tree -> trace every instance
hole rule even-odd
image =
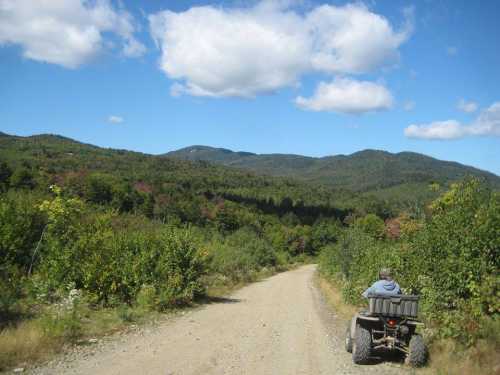
[[[88,178],[85,190],[85,195],[88,201],[98,204],[106,204],[111,202],[113,198],[113,189],[112,185],[104,175],[94,174]]]
[[[10,168],[4,161],[0,162],[0,191],[5,190],[7,190],[9,185],[9,180],[12,174],[12,170]]]
[[[16,188],[23,188],[32,189],[36,186],[33,176],[32,172],[26,168],[23,167],[16,169],[10,178],[10,185]]]
[[[383,238],[385,233],[385,226],[384,222],[381,218],[374,214],[368,214],[363,217],[356,220],[354,224],[357,227],[374,238]]]

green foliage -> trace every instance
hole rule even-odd
[[[374,238],[382,239],[385,234],[385,228],[384,221],[375,214],[368,214],[363,217],[358,219],[354,222],[354,226],[358,227],[362,231]]]
[[[7,190],[9,186],[10,180],[11,174],[12,176],[12,171],[11,169],[6,162],[2,161],[0,161],[0,192]]]
[[[91,174],[87,179],[85,189],[85,196],[87,200],[93,203],[100,204],[106,204],[110,203],[113,199],[113,184],[109,176],[102,174]]]
[[[292,177],[318,183],[327,184],[334,187],[359,192],[370,192],[366,196],[372,201],[363,207],[359,204],[365,197],[357,200],[356,208],[367,209],[365,213],[374,213],[384,218],[383,210],[390,207],[374,207],[372,194],[385,198],[391,198],[392,202],[402,203],[412,202],[421,198],[432,198],[436,194],[428,194],[431,190],[426,188],[430,183],[434,192],[438,192],[441,185],[458,180],[470,175],[485,179],[496,186],[500,186],[500,179],[492,174],[459,164],[442,161],[420,154],[408,152],[403,152],[395,154],[378,150],[365,150],[349,155],[340,155],[321,158],[314,158],[295,155],[259,155],[201,146],[194,146],[171,152],[169,155],[182,159],[191,160],[202,160],[278,176]],[[396,194],[398,199],[393,199]]]
[[[335,220],[324,220],[324,219],[316,222],[312,228],[311,239],[312,243],[311,244],[312,249],[316,252],[322,248],[330,244],[337,242],[342,232],[342,226],[339,221]]]
[[[242,228],[225,238],[222,244],[214,244],[211,255],[212,259],[211,266],[214,271],[226,276],[236,281],[245,281],[250,280],[252,273],[264,267],[272,267],[278,265],[278,258],[274,249],[266,240],[258,235],[250,228]]]
[[[491,191],[476,179],[467,179],[461,183],[454,185],[449,191],[433,202],[430,215],[425,222],[416,222],[408,218],[401,221],[405,224],[401,241],[377,240],[377,236],[371,225],[360,225],[359,219],[354,226],[345,231],[336,245],[324,248],[320,257],[320,268],[323,273],[342,280],[344,298],[351,303],[361,303],[360,293],[377,279],[378,270],[383,267],[390,267],[394,270],[395,278],[407,293],[421,294],[421,310],[430,327],[441,337],[451,337],[470,345],[477,339],[482,326],[491,317],[499,317],[500,283],[498,277],[500,262],[500,237],[497,232],[500,227],[500,194]]]
[[[145,274],[142,284],[150,284],[155,288],[157,295],[157,303],[159,308],[162,309],[175,305],[189,303],[195,298],[203,293],[203,288],[200,282],[200,278],[205,272],[204,256],[198,249],[196,241],[193,241],[193,235],[191,230],[187,229],[181,229],[169,228],[161,233],[153,245],[154,247],[142,252],[141,260],[141,273]]]
[[[432,216],[426,225],[425,229],[420,231],[411,244],[409,255],[415,262],[420,273],[412,272],[411,281],[424,297],[424,310],[429,317],[446,327],[445,336],[452,336],[466,341],[473,339],[478,323],[482,316],[500,313],[499,305],[500,289],[498,278],[500,262],[500,237],[497,232],[500,227],[500,195],[490,191],[474,179],[469,179],[455,186],[432,204]]]
[[[23,293],[23,276],[16,266],[6,262],[1,262],[0,265],[0,328],[2,328],[3,322],[10,320],[11,316],[17,313],[18,309],[18,303]]]
[[[35,185],[34,177],[32,173],[29,169],[22,167],[24,168],[19,168],[15,170],[12,174],[10,178],[10,184],[12,187],[19,188],[34,189]]]
[[[33,253],[41,236],[45,223],[45,217],[36,207],[36,201],[34,197],[30,195],[19,196],[11,195],[0,197],[0,264],[10,264],[14,265],[25,272],[27,272],[31,264]]]
[[[156,306],[162,309],[176,304],[189,302],[203,291],[198,280],[203,273],[203,261],[188,230],[169,228],[149,232],[145,231],[129,232],[113,228],[113,220],[116,216],[114,212],[100,213],[91,215],[87,212],[83,221],[84,212],[80,211],[80,202],[74,199],[67,199],[57,196],[51,201],[44,202],[41,207],[47,210],[50,218],[40,272],[54,289],[59,285],[74,284],[94,297],[94,301],[111,305],[122,302],[132,303],[143,284],[152,285],[155,289],[157,300]],[[64,229],[60,230],[63,222]]]

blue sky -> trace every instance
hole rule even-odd
[[[497,20],[500,6],[497,1],[370,1],[364,2],[266,1],[262,2],[234,1],[109,1],[53,0],[50,6],[35,5],[29,0],[0,0],[0,131],[18,135],[54,133],[101,146],[134,150],[157,154],[195,144],[200,144],[261,153],[291,153],[318,156],[355,152],[366,148],[381,149],[393,152],[413,151],[474,166],[500,174],[500,25]]]

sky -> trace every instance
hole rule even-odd
[[[0,0],[0,131],[13,135],[58,134],[95,145],[158,154],[193,145],[205,145],[259,153],[289,153],[313,156],[348,154],[365,149],[380,149],[392,152],[414,151],[445,160],[451,160],[500,174],[500,4],[497,0],[476,2],[464,0],[405,1],[397,0],[355,2],[294,0],[234,1],[120,0]]]

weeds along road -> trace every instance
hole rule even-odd
[[[126,335],[94,349],[94,353],[81,354],[70,360],[57,361],[56,366],[37,369],[36,374],[132,374],[136,375],[157,374],[167,375],[194,374],[247,374],[266,375],[309,374],[313,375],[328,374],[398,374],[406,371],[397,363],[376,363],[365,366],[352,365],[351,356],[344,350],[343,338],[346,322],[336,318],[334,313],[328,311],[314,282],[315,265],[307,265],[295,270],[279,274],[263,281],[254,283],[234,293],[230,298],[185,313],[153,328],[145,329],[140,333]]]

